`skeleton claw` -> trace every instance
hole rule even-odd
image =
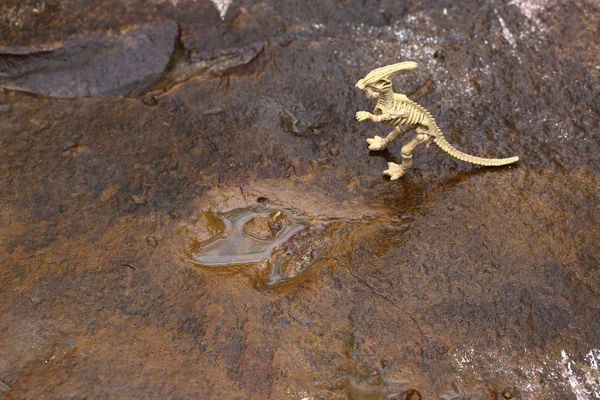
[[[396,180],[403,176],[405,172],[405,169],[400,165],[392,162],[388,162],[388,169],[384,171],[383,172],[384,175],[388,175],[392,181]]]
[[[359,111],[356,113],[356,117],[357,121],[363,121],[369,119],[371,119],[372,116],[371,113],[370,113],[366,111]]]
[[[368,149],[370,150],[377,151],[384,150],[386,149],[388,144],[388,140],[377,135],[375,137],[366,139],[368,144],[369,144]]]

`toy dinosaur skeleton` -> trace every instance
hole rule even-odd
[[[402,62],[373,70],[362,79],[357,82],[356,86],[366,92],[368,99],[379,99],[374,109],[374,114],[364,111],[357,112],[356,117],[359,122],[368,119],[374,122],[380,122],[384,124],[393,126],[394,130],[384,138],[377,136],[367,139],[369,150],[379,151],[383,150],[403,133],[402,126],[409,127],[407,131],[416,128],[417,135],[407,144],[402,147],[402,165],[388,162],[388,169],[382,173],[389,176],[393,181],[403,176],[412,165],[412,153],[420,144],[433,142],[442,150],[454,158],[473,164],[487,166],[502,166],[520,161],[518,157],[513,157],[498,159],[481,158],[461,152],[448,143],[433,117],[427,110],[403,94],[394,93],[392,88],[391,77],[400,71],[416,69],[418,65],[414,62]]]

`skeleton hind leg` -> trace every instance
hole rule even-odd
[[[385,139],[387,140],[387,144],[390,144],[399,138],[399,136],[404,132],[397,126],[396,126],[393,131],[388,134]]]
[[[419,127],[417,130],[417,135],[408,143],[402,147],[402,165],[391,162],[388,163],[388,169],[383,172],[383,174],[390,176],[391,180],[395,180],[403,176],[406,171],[413,165],[412,157],[412,153],[419,145],[427,142],[431,137],[425,133],[428,129]]]
[[[412,129],[414,129],[410,127],[404,131],[398,126],[396,126],[393,131],[388,134],[385,138],[383,138],[377,135],[375,137],[366,139],[369,146],[369,150],[377,151],[384,150],[392,143],[398,139],[403,133],[406,133]]]

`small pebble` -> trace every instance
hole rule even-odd
[[[339,148],[335,147],[334,148],[330,148],[329,150],[329,154],[332,156],[338,156],[340,151],[339,152]]]
[[[153,96],[145,96],[141,98],[142,103],[147,106],[152,107],[156,106],[158,103],[157,99]]]
[[[434,52],[433,57],[438,59],[442,60],[446,59],[447,56],[445,51],[443,49],[439,49]]]
[[[505,390],[504,390],[502,394],[505,399],[512,399],[513,397],[513,395],[511,391],[507,389]]]
[[[380,213],[376,212],[368,212],[362,216],[363,219],[369,221],[377,219],[380,215]]]
[[[222,113],[223,111],[221,108],[217,107],[215,108],[213,108],[205,110],[202,111],[202,114],[207,115],[212,115]]]
[[[64,143],[63,142],[62,150],[64,151],[73,149],[79,146],[78,142],[77,141],[69,140]]]
[[[146,242],[149,246],[156,247],[158,244],[158,240],[153,236],[150,236],[146,237]]]
[[[32,296],[30,299],[34,305],[37,305],[44,301],[44,298],[39,296]]]
[[[142,205],[147,203],[147,198],[143,195],[133,195],[132,198],[134,204]]]
[[[46,121],[42,121],[44,122],[34,122],[32,126],[32,130],[34,133],[38,133],[46,130],[50,128],[51,126],[50,122]]]
[[[268,204],[269,203],[269,199],[261,196],[262,197],[258,197],[256,201],[260,204],[264,206]]]

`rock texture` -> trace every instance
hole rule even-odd
[[[24,54],[6,52],[0,56],[0,86],[8,89],[25,91],[52,97],[66,98],[110,96],[137,96],[163,76],[174,52],[178,33],[177,23],[168,23],[137,27],[127,31],[113,34],[91,34],[83,38],[70,38],[51,50],[32,49]]]
[[[71,398],[384,399],[499,399],[598,398],[600,350],[600,74],[597,66],[599,7],[593,1],[327,1],[313,2],[243,0],[231,3],[223,19],[211,1],[6,1],[0,7],[0,204],[0,398]],[[190,261],[194,247],[220,232],[210,215],[258,205],[299,211],[312,220],[336,221],[336,228],[305,239],[318,253],[282,286],[257,286],[252,268],[200,268]],[[371,68],[400,60],[416,60],[421,68],[395,79],[395,90],[410,94],[431,111],[451,143],[463,151],[487,157],[518,155],[523,161],[515,167],[486,170],[457,162],[433,148],[417,150],[414,170],[395,183],[379,175],[388,161],[398,161],[402,139],[385,153],[368,153],[365,138],[388,133],[378,125],[355,122],[354,113],[372,106],[353,85]]]

